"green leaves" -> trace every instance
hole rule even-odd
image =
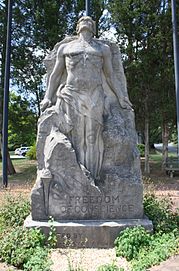
[[[0,210],[0,260],[12,265],[20,268],[27,271],[50,271],[50,262],[48,259],[48,255],[49,251],[46,247],[45,242],[47,237],[42,233],[40,229],[30,228],[32,229],[27,229],[22,227],[24,220],[30,211],[30,203],[21,196],[17,198],[10,196],[12,197],[7,197],[6,201],[5,201],[3,206]]]
[[[179,240],[179,238],[176,238],[176,232],[164,233],[158,233],[154,235],[150,235],[144,228],[140,227],[135,227],[133,228],[128,228],[121,232],[118,238],[115,240],[116,256],[121,256],[126,258],[130,263],[133,271],[146,271],[150,267],[159,263],[165,260],[176,252],[176,250]]]
[[[30,106],[30,102],[29,102],[24,98],[22,99],[20,95],[18,95],[13,92],[10,94],[9,113],[9,138],[8,142],[11,147],[15,148],[21,146],[22,144],[25,146],[31,146],[34,142],[36,138],[36,125],[37,117],[34,111]]]
[[[0,241],[0,259],[4,261],[17,267],[19,267],[26,263],[31,256],[34,252],[36,248],[37,247],[41,247],[43,246],[45,241],[45,237],[41,232],[39,229],[24,229],[21,227],[17,227],[5,235]]]
[[[4,206],[0,208],[0,215],[2,223],[6,226],[14,227],[23,225],[24,219],[29,215],[30,211],[30,202],[26,199],[21,196],[20,196],[17,198],[16,198],[11,195],[12,196],[7,196],[5,201],[3,205]]]
[[[116,250],[116,255],[126,257],[127,260],[129,261],[137,257],[138,254],[140,249],[146,246],[150,243],[151,237],[149,233],[145,231],[146,230],[142,227],[135,227],[133,228],[126,228],[119,236],[114,242]]]
[[[142,248],[139,252],[136,258],[134,258],[131,262],[132,267],[132,271],[144,271],[148,268],[154,265],[156,265],[165,260],[170,256],[174,254],[176,250],[177,244],[179,240],[179,238],[177,241],[175,234],[173,233],[169,233],[165,234],[165,233],[161,235],[156,235],[152,236],[151,241],[148,247],[146,248]]]
[[[54,225],[54,218],[50,216],[49,221],[48,221],[50,225],[50,228],[47,240],[48,244],[48,247],[51,248],[55,248],[57,244],[57,236],[56,229]]]
[[[115,242],[116,255],[125,257],[130,263],[132,271],[146,271],[150,267],[154,265],[158,264],[177,252],[179,241],[179,236],[178,232],[179,228],[179,216],[173,213],[171,207],[172,207],[171,202],[165,199],[161,200],[157,199],[154,195],[146,195],[144,199],[144,210],[148,218],[152,220],[154,228],[154,234],[150,234],[141,226],[132,228],[128,228],[121,232]]]
[[[111,263],[113,264],[109,264],[103,265],[99,267],[98,267],[97,271],[124,271],[124,269],[122,268],[117,267],[115,264],[116,263]]]
[[[154,195],[150,194],[144,196],[144,211],[148,218],[153,221],[154,232],[168,233],[176,229],[178,229],[179,231],[179,216],[172,211],[172,202],[167,198],[166,200],[165,198],[160,200],[155,197]]]
[[[129,95],[134,107],[136,115],[136,124],[137,130],[144,132],[144,118],[147,116],[150,120],[150,129],[155,131],[158,127],[162,127],[162,121],[165,121],[173,127],[175,122],[176,109],[175,108],[175,99],[173,69],[173,49],[172,38],[171,15],[170,1],[155,0],[149,1],[143,1],[135,0],[133,1],[127,0],[121,1],[109,1],[109,9],[111,13],[112,21],[116,27],[117,33],[116,35],[120,45],[120,48],[125,57],[124,64],[127,80]],[[154,140],[160,140],[160,136]],[[147,107],[145,107],[145,103],[147,103]],[[145,110],[148,106],[149,110]],[[164,120],[164,115],[166,116]]]
[[[50,270],[51,261],[47,260],[48,256],[48,250],[43,248],[44,247],[36,247],[33,252],[30,256],[28,260],[23,266],[23,270],[28,271],[50,271],[51,269]]]
[[[36,160],[36,143],[34,143],[33,146],[32,145],[30,149],[27,153],[27,157],[31,160]]]

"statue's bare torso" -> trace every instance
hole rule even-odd
[[[89,43],[80,41],[76,40],[69,43],[64,47],[62,49],[62,55],[64,56],[67,73],[66,85],[76,89],[77,87],[81,91],[86,91],[90,92],[96,89],[100,85],[102,85],[102,77],[103,55],[102,46],[98,43],[93,40]]]

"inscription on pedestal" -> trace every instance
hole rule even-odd
[[[121,212],[124,213],[129,214],[134,212],[134,205],[132,204],[120,204],[121,200],[119,195],[117,196],[88,196],[70,196],[67,200],[67,205],[61,205],[60,208],[62,214],[65,214],[70,215],[74,213],[78,214],[80,213],[92,215],[103,213],[107,214],[111,216]]]
[[[99,189],[93,187],[91,191],[89,186],[88,189],[81,191],[78,188],[78,194],[76,193],[77,191],[73,190],[68,194],[64,194],[63,197],[58,197],[54,190],[52,191],[55,193],[50,193],[50,213],[55,219],[57,216],[61,219],[100,219],[104,219],[125,218],[141,218],[143,215],[143,209],[141,203],[141,196],[142,186],[139,184],[125,184],[121,183],[113,187],[113,192],[108,189],[109,184],[106,186]],[[128,194],[130,191],[131,195]],[[135,197],[132,196],[135,195]]]

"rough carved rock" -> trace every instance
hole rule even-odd
[[[143,218],[143,207],[142,202],[143,190],[141,177],[139,153],[137,149],[134,113],[129,105],[126,83],[119,50],[115,44],[91,38],[91,42],[82,40],[78,36],[68,38],[57,44],[54,49],[46,59],[47,73],[47,89],[45,98],[42,103],[45,110],[39,120],[37,142],[38,171],[36,183],[31,193],[32,205],[32,220],[47,220],[50,215],[57,220],[125,219]],[[54,90],[53,74],[61,74],[58,89]],[[102,68],[104,62],[109,64],[109,67]],[[108,76],[110,80],[106,79],[105,70],[108,70]],[[80,135],[79,130],[84,134],[84,138]],[[73,76],[70,88],[69,82]],[[60,61],[64,61],[63,66]],[[82,81],[86,79],[86,84]]]

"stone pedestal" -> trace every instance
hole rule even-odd
[[[63,221],[57,222],[56,220],[53,224],[56,230],[58,243],[57,242],[57,247],[68,247],[83,248],[81,247],[90,248],[110,248],[114,247],[114,241],[121,231],[128,227],[143,226],[147,230],[151,232],[153,228],[152,223],[149,219],[145,218],[143,219],[131,219],[109,220],[85,220]],[[47,222],[41,222],[32,220],[31,216],[26,218],[24,226],[28,228],[35,227],[41,228],[43,232],[44,232],[47,236],[51,225]]]

